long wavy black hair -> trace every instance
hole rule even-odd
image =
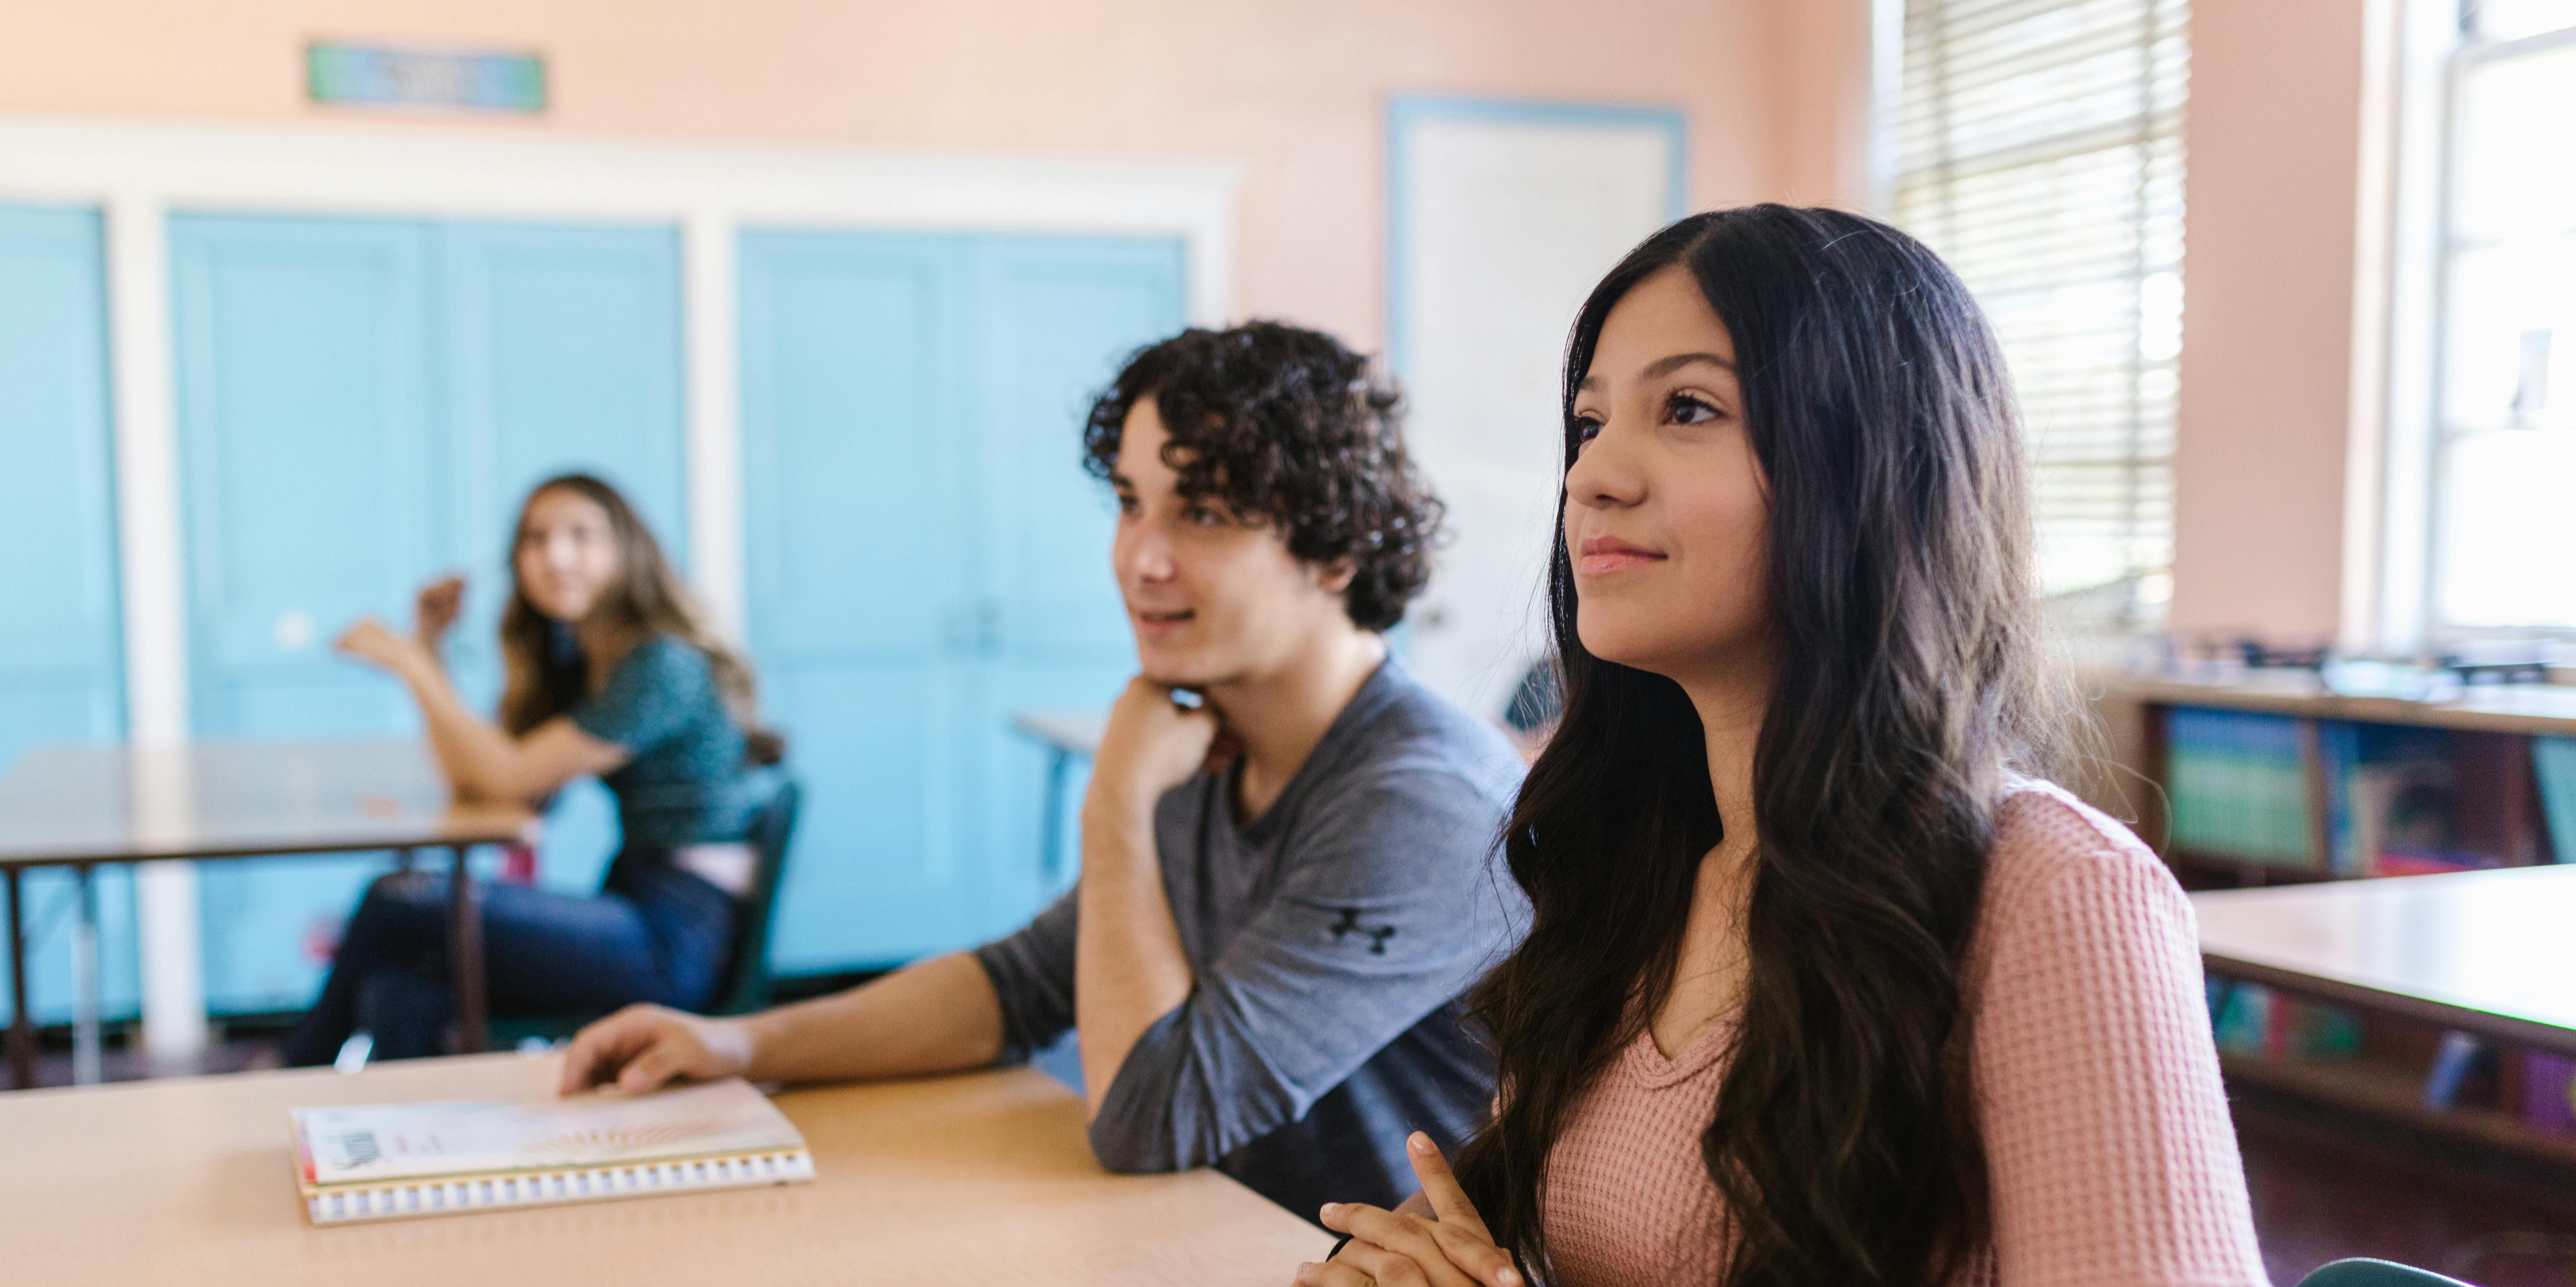
[[[2040,658],[2026,469],[2004,365],[1989,325],[1961,282],[1930,250],[1891,227],[1848,213],[1764,205],[1688,217],[1639,245],[1594,289],[1573,329],[1564,374],[1565,465],[1577,455],[1573,402],[1609,311],[1645,277],[1684,266],[1732,337],[1748,435],[1769,487],[1768,625],[1777,668],[1756,746],[1753,787],[1758,839],[1746,918],[1747,994],[1701,1154],[1730,1211],[1728,1287],[1920,1287],[1949,1280],[1985,1242],[1987,1175],[1963,1060],[1960,975],[2001,793],[2011,771],[2046,772],[2066,709]],[[1529,773],[1503,839],[1509,866],[1535,909],[1530,935],[1471,998],[1499,1051],[1498,1117],[1461,1154],[1460,1174],[1500,1241],[1543,1277],[1546,1163],[1574,1105],[1672,989],[1699,864],[1734,821],[1717,811],[1696,709],[1673,680],[1594,657],[1579,639],[1561,498],[1548,597],[1565,707],[1561,725]]]

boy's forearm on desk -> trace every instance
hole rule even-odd
[[[1003,1037],[1001,1007],[984,969],[970,954],[956,953],[927,960],[847,991],[767,1011],[744,1020],[752,1036],[750,1078],[765,1081],[819,1081],[918,1075],[989,1066],[1001,1056]]]

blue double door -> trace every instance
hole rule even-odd
[[[417,586],[450,570],[468,578],[467,611],[450,639],[449,665],[468,701],[489,711],[500,687],[495,630],[509,588],[508,555],[517,506],[533,483],[566,469],[598,473],[626,493],[676,558],[686,553],[679,246],[675,229],[184,214],[169,224],[193,733],[202,738],[305,739],[416,734],[419,717],[397,681],[333,654],[332,639],[363,613],[406,627]],[[309,1002],[339,924],[386,856],[205,863],[200,881],[208,1007],[218,1013],[293,1010]],[[593,890],[615,837],[605,792],[586,782],[559,799],[540,867],[549,886]]]
[[[0,206],[0,768],[41,744],[111,744],[124,733],[121,624],[114,515],[101,219],[97,210]],[[40,1022],[62,1022],[74,1007],[75,888],[68,872],[39,869],[22,878],[31,962],[30,1007]],[[132,1012],[138,1004],[130,876],[121,869],[105,869],[95,879],[101,936],[102,1002],[110,1013]],[[0,960],[0,1021],[12,1014],[7,961]]]
[[[1047,870],[1041,850],[1048,755],[1007,728],[1014,709],[1105,706],[1133,670],[1134,651],[1109,565],[1115,502],[1081,467],[1084,412],[1127,354],[1184,324],[1184,258],[1175,239],[869,234],[777,230],[746,232],[740,250],[748,627],[769,707],[811,789],[784,890],[773,963],[786,973],[884,966],[1007,933],[1061,890],[1071,873]]]
[[[1105,705],[1132,668],[1132,648],[1107,563],[1113,505],[1080,467],[1083,410],[1125,353],[1182,325],[1183,251],[1173,239],[751,231],[739,242],[745,544],[749,634],[767,717],[790,735],[790,760],[809,787],[772,953],[775,969],[808,973],[891,964],[1007,931],[1059,889],[1068,874],[1041,868],[1046,753],[1006,730],[1013,709]],[[468,607],[448,654],[468,701],[489,711],[499,690],[494,640],[515,510],[532,483],[570,468],[601,474],[627,493],[676,560],[687,563],[683,329],[678,237],[675,229],[188,214],[170,224],[192,728],[203,738],[301,739],[415,734],[418,718],[396,682],[331,654],[330,641],[361,613],[405,622],[416,586],[451,569],[469,578]],[[295,1009],[311,998],[337,927],[385,856],[216,863],[200,868],[209,1007],[221,1014]],[[587,783],[557,804],[540,870],[549,887],[591,891],[616,838],[605,793]]]

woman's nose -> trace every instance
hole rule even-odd
[[[1635,504],[1642,496],[1643,478],[1628,450],[1627,436],[1612,425],[1604,425],[1583,449],[1565,475],[1565,491],[1569,502],[1595,509]]]

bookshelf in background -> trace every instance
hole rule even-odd
[[[2102,703],[2135,706],[2137,738],[2131,762],[2158,789],[2139,802],[2139,828],[2194,889],[2548,863],[2562,850],[2576,856],[2576,689],[2533,684],[2477,687],[2450,701],[2432,702],[2332,694],[2303,671],[2228,682],[2123,677],[2098,681]]]
[[[2103,704],[2126,706],[2107,722],[2134,731],[2130,761],[2155,788],[2138,804],[2139,828],[2191,889],[2402,876],[2576,860],[2576,688],[2521,684],[2471,687],[2439,702],[2329,692],[2313,671],[2256,672],[2223,682],[2122,676],[2097,682]],[[2576,1181],[2576,1060],[2474,1039],[2404,1016],[2328,1004],[2262,985],[2212,977],[2210,1002],[2224,1067],[2232,1082],[2280,1091],[2553,1165]]]

